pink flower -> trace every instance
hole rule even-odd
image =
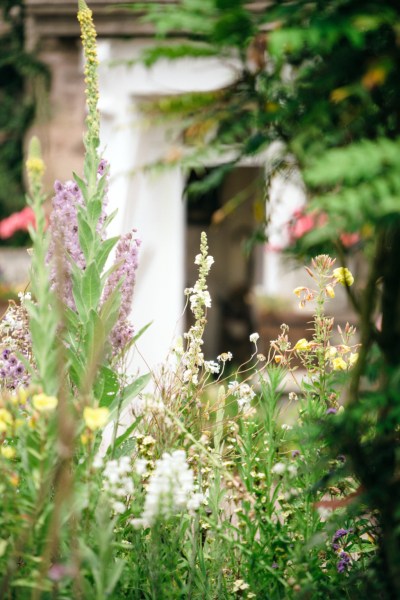
[[[314,211],[309,213],[304,213],[303,210],[298,210],[293,213],[293,217],[288,225],[289,231],[290,243],[293,243],[303,237],[307,233],[313,229],[322,226],[327,222],[328,218],[326,214],[322,212],[318,212]]]
[[[0,221],[0,239],[7,239],[11,237],[16,231],[27,231],[29,225],[35,225],[35,218],[34,213],[31,207],[25,207],[24,209],[18,212],[12,214],[8,217]]]
[[[356,233],[347,233],[345,232],[340,235],[340,239],[344,247],[349,248],[353,246],[359,242],[360,241],[360,237],[359,233],[355,232]]]

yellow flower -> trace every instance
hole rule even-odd
[[[345,361],[344,361],[342,357],[336,357],[338,358],[334,358],[332,362],[333,368],[335,370],[347,370],[347,365]]]
[[[293,291],[294,294],[298,297],[300,297],[301,293],[307,289],[303,286],[299,286],[301,287],[296,287]]]
[[[333,270],[333,275],[337,282],[343,285],[347,286],[351,286],[354,282],[354,278],[350,270],[344,267],[340,267]]]
[[[350,93],[350,92],[346,87],[343,87],[339,88],[333,89],[330,95],[330,101],[334,103],[338,103],[342,101],[348,97]]]
[[[45,168],[44,161],[40,158],[36,158],[32,157],[34,158],[28,158],[26,162],[26,167],[31,177],[40,177],[44,174]]]
[[[351,353],[349,357],[349,366],[352,367],[356,364],[357,361],[359,356],[358,353]]]
[[[2,408],[0,408],[0,433],[6,431],[9,425],[11,425],[13,420],[12,418],[12,414],[6,409]]]
[[[337,353],[337,350],[335,346],[329,346],[327,349],[326,347],[325,356],[326,359],[330,359],[334,358]]]
[[[19,483],[19,477],[17,473],[12,473],[9,478],[10,483],[15,487],[17,487]]]
[[[36,136],[33,136],[29,144],[28,157],[26,161],[26,166],[28,178],[30,185],[32,189],[41,188],[41,180],[45,170],[45,165],[42,159],[41,154],[40,142]]]
[[[335,296],[335,292],[333,286],[329,285],[326,288],[326,295],[331,298],[334,298]]]
[[[28,396],[27,389],[22,387],[21,386],[18,390],[19,403],[22,405],[25,405],[27,401]]]
[[[87,427],[92,431],[99,429],[105,426],[108,420],[109,416],[109,412],[108,408],[104,407],[94,408],[89,407],[85,407],[83,413],[83,418]]]
[[[9,446],[2,446],[0,451],[2,456],[7,459],[11,459],[15,457],[16,453],[15,449],[13,447]]]
[[[48,412],[53,411],[57,407],[58,403],[58,399],[54,396],[49,396],[43,393],[33,395],[32,401],[34,408],[39,412]]]
[[[294,347],[294,350],[298,352],[302,352],[307,351],[310,349],[310,343],[304,338],[300,338],[296,343]]]

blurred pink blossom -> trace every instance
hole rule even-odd
[[[31,207],[26,207],[22,210],[14,213],[0,221],[0,239],[7,239],[11,237],[17,231],[27,231],[29,225],[35,225],[35,218],[34,213]]]

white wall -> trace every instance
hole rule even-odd
[[[103,40],[99,41],[101,137],[104,144],[104,156],[111,161],[111,177],[109,199],[109,209],[118,208],[119,212],[110,229],[111,236],[123,233],[135,227],[142,242],[132,320],[137,330],[152,320],[155,322],[138,343],[140,353],[151,369],[165,358],[174,336],[183,330],[181,317],[184,304],[185,272],[185,207],[182,199],[183,173],[176,167],[157,173],[141,170],[145,165],[166,157],[174,150],[174,140],[169,138],[165,126],[148,123],[140,112],[140,103],[146,99],[192,91],[209,91],[226,86],[235,79],[237,66],[234,61],[222,62],[214,58],[173,61],[161,61],[149,70],[139,63],[128,66],[123,61],[135,61],[144,47],[153,42]],[[273,181],[271,197],[266,209],[271,211],[270,240],[272,246],[282,246],[285,242],[285,225],[294,210],[304,203],[301,186],[278,177]],[[291,273],[283,263],[279,253],[266,249],[263,255],[261,288],[264,294],[287,296],[298,283],[298,270]],[[268,162],[270,155],[268,151],[264,156],[256,158],[258,167]],[[137,354],[133,364],[143,372],[145,366]]]
[[[185,207],[182,199],[183,187],[183,175],[179,168],[172,168],[157,174],[143,171],[142,167],[166,156],[172,150],[165,129],[161,126],[147,124],[140,113],[139,104],[145,98],[182,92],[216,89],[229,83],[234,76],[234,69],[213,59],[197,61],[185,60],[178,64],[163,62],[148,70],[138,64],[130,68],[116,62],[136,58],[146,42],[99,41],[101,137],[104,146],[104,155],[111,162],[111,175],[109,197],[109,212],[118,207],[119,212],[110,228],[110,236],[123,233],[135,227],[142,242],[132,316],[136,331],[152,320],[152,325],[138,342],[138,348],[146,364],[153,368],[165,358],[175,335],[182,333],[182,313],[184,305],[184,289]],[[137,352],[133,366],[143,371],[146,367]]]

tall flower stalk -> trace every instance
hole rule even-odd
[[[32,353],[35,358],[35,374],[32,381],[38,383],[48,394],[57,394],[59,385],[57,347],[57,329],[59,322],[56,299],[49,282],[49,270],[46,264],[46,257],[48,250],[48,239],[46,233],[46,220],[44,208],[46,197],[43,190],[42,182],[45,166],[41,156],[40,141],[35,137],[31,139],[26,166],[30,193],[27,199],[34,212],[36,225],[30,228],[30,235],[32,240],[31,289],[33,300],[25,302],[30,318],[30,328],[32,348]],[[47,335],[42,335],[44,330]]]

